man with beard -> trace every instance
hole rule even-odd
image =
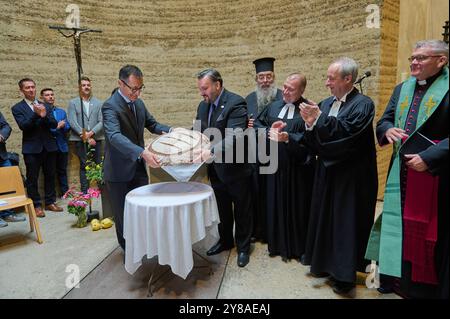
[[[86,193],[89,186],[86,176],[86,171],[85,169],[87,157],[85,146],[85,141],[89,144],[89,148],[95,149],[93,160],[97,163],[101,162],[102,145],[104,138],[102,115],[101,109],[102,105],[102,101],[92,96],[92,88],[91,81],[88,77],[83,76],[80,81],[79,90],[82,100],[83,107],[81,109],[79,97],[74,98],[69,102],[68,111],[68,120],[72,131],[68,141],[75,141],[76,152],[80,162],[80,176],[81,192]],[[85,129],[85,133],[83,137],[83,129]],[[82,115],[84,118],[84,128],[83,123]]]
[[[255,65],[256,71],[255,82],[256,80],[256,90],[246,97],[248,117],[248,128],[253,128],[254,121],[269,104],[275,101],[282,100],[283,98],[281,90],[275,87],[275,83],[274,64],[275,58],[270,57],[266,57],[252,61]],[[254,225],[252,235],[252,242],[259,240],[263,242],[267,242],[266,221],[266,179],[265,175],[259,173],[259,168],[260,164],[258,161],[253,167],[251,191],[252,196]]]
[[[198,106],[196,120],[201,122],[201,132],[207,135],[211,132],[212,153],[215,155],[215,159],[208,167],[208,176],[216,197],[220,219],[220,223],[218,227],[220,240],[206,252],[208,256],[219,254],[223,251],[232,249],[236,243],[238,254],[237,265],[244,268],[249,262],[250,244],[252,225],[251,204],[249,191],[251,172],[251,166],[246,163],[238,163],[236,153],[243,150],[236,150],[239,140],[243,140],[243,134],[238,133],[243,131],[246,125],[247,113],[245,100],[240,96],[225,89],[220,73],[214,69],[206,69],[197,74],[197,86],[203,99]],[[227,159],[227,154],[234,154],[231,162]],[[221,133],[216,135],[212,134],[213,132]],[[235,228],[235,233],[233,236],[233,228]]]

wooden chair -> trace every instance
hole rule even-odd
[[[24,206],[26,212],[29,216],[30,226],[30,230],[32,231],[36,230],[37,240],[39,244],[43,243],[33,203],[31,199],[27,198],[24,187],[22,177],[20,173],[19,167],[15,166],[10,167],[0,167],[0,202],[5,201],[7,205],[0,205],[0,210],[6,210]]]

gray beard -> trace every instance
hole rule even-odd
[[[256,89],[257,105],[258,113],[259,113],[269,104],[273,101],[275,100],[277,93],[277,88],[272,84],[269,88],[265,89],[263,89],[257,86]]]

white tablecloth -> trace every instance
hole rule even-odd
[[[208,185],[195,182],[171,182],[147,185],[137,188],[129,192],[126,196],[124,214],[124,237],[126,241],[125,266],[126,271],[132,274],[141,266],[142,257],[146,255],[148,259],[158,254],[158,263],[162,265],[169,265],[173,273],[185,279],[193,267],[192,245],[205,237],[208,231],[212,236],[218,238],[217,225],[220,221],[215,197],[212,188]]]

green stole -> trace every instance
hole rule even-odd
[[[393,152],[393,163],[389,173],[385,189],[383,210],[373,225],[369,239],[365,257],[369,260],[374,260],[379,262],[379,273],[397,277],[401,277],[402,253],[402,241],[403,237],[400,180],[400,164],[399,151],[402,146],[401,141],[397,141],[394,145]],[[420,104],[416,129],[408,138],[417,132],[438,107],[445,95],[449,89],[449,71],[447,65],[443,70],[442,74],[436,79],[427,91]],[[395,120],[396,127],[404,128],[405,124],[412,102],[416,85],[416,78],[411,77],[403,83],[400,93],[396,109]]]

